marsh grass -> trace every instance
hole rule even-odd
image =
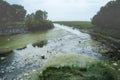
[[[69,55],[58,55],[54,57],[49,60],[48,61],[41,69],[37,70],[37,72],[31,74],[32,76],[32,80],[118,80],[115,77],[115,72],[112,71],[109,67],[109,66],[104,63],[99,61],[82,55],[77,55],[71,54]]]
[[[43,69],[44,69],[50,66],[53,67],[66,66],[77,67],[75,66],[83,67],[87,67],[87,65],[90,65],[88,64],[92,62],[96,60],[89,57],[83,55],[71,54],[73,53],[70,54],[58,54],[55,56],[54,56],[48,60],[48,62],[44,65]]]

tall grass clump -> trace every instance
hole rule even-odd
[[[44,67],[39,70],[33,74],[32,75],[32,80],[118,80],[115,77],[115,71],[114,73],[112,69],[111,71],[111,67],[110,69],[109,66],[104,63],[99,61],[85,56],[80,55],[76,55],[70,54],[72,55],[59,55],[54,57],[49,60],[48,61],[44,66]]]

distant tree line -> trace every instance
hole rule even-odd
[[[12,5],[7,2],[3,0],[0,0],[0,27],[3,26],[1,27],[5,26],[3,27],[8,26],[14,26],[20,24],[18,25],[22,24],[22,25],[24,24],[27,28],[28,26],[29,30],[35,30],[33,31],[37,30],[37,31],[39,30],[48,29],[53,27],[53,25],[51,21],[47,20],[47,14],[49,14],[45,11],[39,10],[34,13],[33,13],[26,15],[27,11],[25,10],[23,6],[16,4],[12,4]]]
[[[99,28],[103,29],[100,31],[103,32],[107,33],[107,32],[111,34],[114,34],[115,37],[115,35],[120,35],[118,34],[120,30],[120,0],[113,0],[115,1],[111,1],[107,3],[104,7],[101,7],[100,11],[93,17],[92,22],[96,27],[97,28],[101,29]],[[113,33],[117,33],[115,34]]]

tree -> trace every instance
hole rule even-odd
[[[23,6],[15,4],[13,5],[11,5],[7,2],[3,0],[0,0],[0,22],[3,23],[7,22],[11,22],[15,21],[13,22],[18,21],[23,21],[25,19],[26,11]]]
[[[106,4],[106,6],[102,7],[98,13],[93,17],[92,22],[93,24],[97,26],[99,26],[103,27],[101,26],[106,27],[114,27],[112,26],[116,27],[120,26],[120,0],[114,0],[116,1],[111,1]]]
[[[1,0],[0,1],[0,22],[4,22],[9,21],[12,16],[11,17],[12,13],[10,4],[5,1]]]
[[[29,13],[26,17],[26,24],[28,28],[29,31],[34,31],[32,32],[36,31],[45,30],[52,28],[53,28],[53,26],[52,22],[47,20],[47,12],[46,11],[38,10],[34,13],[30,14]]]
[[[26,11],[23,6],[15,4],[13,4],[12,7],[14,11],[14,21],[23,21],[25,19]]]
[[[47,17],[48,14],[45,10],[43,13],[43,20],[47,20],[47,19],[48,15]]]
[[[30,27],[30,26],[34,26],[35,22],[34,16],[35,17],[34,13],[30,14],[29,13],[26,17],[26,25]]]
[[[39,21],[46,20],[47,20],[47,14],[49,14],[45,11],[39,10],[35,12],[35,20]]]
[[[115,1],[111,1],[107,3],[104,7],[101,7],[100,11],[93,17],[92,22],[95,26],[94,31],[105,35],[108,36],[118,39],[120,39],[120,34],[119,36],[120,28],[120,0],[113,0]]]
[[[46,11],[38,10],[34,13],[28,14],[26,17],[26,23],[28,24],[35,23],[38,24],[36,23],[41,23],[46,20],[47,20],[47,15],[48,13]]]
[[[43,19],[43,11],[39,10],[35,12],[35,20],[40,21],[44,20]]]

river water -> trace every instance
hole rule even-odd
[[[71,53],[76,54],[80,54],[94,58],[100,60],[106,60],[106,58],[102,56],[99,52],[100,49],[106,49],[106,47],[102,44],[101,43],[91,39],[91,36],[89,34],[83,33],[76,29],[74,29],[70,27],[62,25],[56,24],[54,24],[55,28],[49,31],[42,33],[38,34],[37,32],[37,35],[41,36],[44,38],[39,38],[39,40],[47,40],[47,44],[42,47],[38,47],[36,46],[34,47],[33,48],[32,43],[27,44],[25,49],[18,50],[14,49],[12,53],[8,56],[6,57],[2,57],[2,60],[0,62],[0,80],[23,80],[22,77],[24,76],[28,76],[29,74],[29,72],[33,71],[33,72],[37,70],[38,68],[42,67],[45,62],[50,58],[56,55],[57,54],[69,54]],[[28,77],[28,80],[29,80],[30,77]]]

